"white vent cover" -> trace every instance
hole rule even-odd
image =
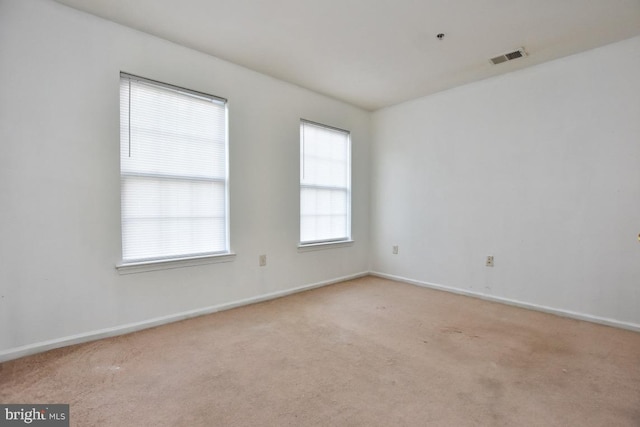
[[[527,56],[526,52],[525,52],[524,48],[520,48],[516,50],[505,54],[504,54],[491,58],[490,61],[495,65],[512,60]]]

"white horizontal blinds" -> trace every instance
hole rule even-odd
[[[227,221],[227,155],[226,104],[222,100],[134,77],[122,73],[120,86],[121,112],[121,180],[123,261],[134,261],[177,258],[226,252],[228,248]]]
[[[301,212],[300,225],[301,243],[310,243],[346,240],[350,239],[350,136],[348,132],[306,121],[301,121]]]

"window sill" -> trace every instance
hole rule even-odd
[[[235,253],[225,253],[227,254],[208,255],[206,256],[176,259],[147,261],[127,263],[119,263],[115,267],[120,275],[129,274],[186,267],[217,263],[221,263],[233,261],[236,255]]]
[[[321,250],[338,248],[345,247],[349,247],[353,246],[354,242],[353,240],[345,240],[341,241],[329,242],[306,244],[298,244],[298,252],[305,252]]]

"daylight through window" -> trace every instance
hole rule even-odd
[[[300,138],[300,240],[302,245],[343,241],[350,240],[351,219],[350,214],[351,197],[350,178],[350,132],[304,120],[301,121]]]
[[[122,256],[124,262],[186,258],[228,253],[229,249],[227,187],[227,117],[226,100],[196,92],[121,73],[120,87]]]

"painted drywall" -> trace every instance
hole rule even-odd
[[[368,112],[206,55],[71,9],[49,0],[1,0],[0,5],[0,147],[0,354],[43,343],[144,322],[253,299],[368,271],[370,128],[370,116]],[[125,275],[120,275],[114,267],[121,257],[119,159],[119,71],[127,72],[227,98],[229,102],[231,249],[237,254],[232,262]],[[353,149],[353,246],[298,253],[299,171],[299,121],[301,117],[352,131]],[[268,255],[267,267],[257,266],[260,253]]]
[[[372,269],[385,275],[476,294],[617,322],[625,326],[640,328],[640,89],[640,37],[607,46],[377,111],[372,120]],[[495,256],[495,267],[485,267],[486,256]],[[399,245],[399,254],[392,255],[392,245]]]

